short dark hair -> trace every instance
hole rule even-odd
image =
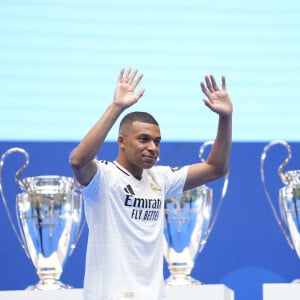
[[[134,112],[128,113],[128,114],[124,116],[120,123],[119,130],[121,130],[121,128],[134,122],[141,122],[150,124],[154,124],[158,126],[160,126],[159,125],[155,118],[150,114],[146,112],[136,111]]]

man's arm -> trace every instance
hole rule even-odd
[[[205,84],[201,81],[201,89],[208,99],[203,99],[204,102],[211,110],[219,115],[219,119],[217,133],[213,146],[207,159],[205,162],[193,164],[189,167],[186,182],[183,190],[191,189],[223,176],[228,172],[232,139],[232,105],[231,100],[226,90],[226,86],[225,77],[222,77],[222,88],[220,89],[217,85],[213,75],[209,76],[205,76]]]
[[[108,107],[104,113],[71,154],[70,159],[70,163],[74,176],[79,183],[83,185],[87,185],[96,173],[97,168],[95,158],[103,143],[107,135],[118,118],[123,111],[138,101],[143,95],[145,89],[140,89],[135,95],[134,92],[135,89],[143,77],[143,73],[137,76],[137,70],[132,71],[130,67],[127,70],[121,69],[115,90],[113,102]]]

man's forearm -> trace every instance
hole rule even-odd
[[[229,165],[231,148],[232,142],[232,114],[225,116],[220,116],[219,119],[217,134],[215,139],[214,144],[207,160],[207,163],[214,165],[217,173],[220,173],[221,177],[227,173]]]
[[[78,146],[73,152],[71,156],[71,163],[73,167],[76,166],[79,168],[84,166],[90,161],[94,159],[102,145],[107,135],[118,118],[124,109],[112,103],[106,110],[101,117],[87,134],[82,140]]]

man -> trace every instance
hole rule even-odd
[[[104,113],[70,156],[70,162],[76,182],[80,184],[85,201],[85,212],[89,230],[84,287],[84,300],[118,300],[122,299],[159,300],[163,299],[163,253],[162,242],[165,198],[180,196],[184,190],[191,189],[216,179],[227,173],[228,169],[231,146],[232,118],[232,106],[230,98],[226,90],[225,77],[222,77],[222,89],[218,87],[213,76],[205,76],[205,83],[201,83],[201,88],[206,97],[203,101],[210,109],[219,115],[218,129],[214,144],[206,161],[175,169],[165,166],[157,166],[156,162],[159,154],[161,137],[158,123],[150,114],[142,112],[134,112],[125,116],[120,124],[118,140],[119,152],[115,162],[97,161],[95,158],[108,133],[122,112],[137,102],[143,95],[145,90],[141,89],[135,93],[136,88],[143,76],[136,70],[129,69],[120,71],[113,100]]]

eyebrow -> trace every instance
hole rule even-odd
[[[141,133],[136,136],[138,137],[146,137],[153,140],[161,140],[161,136],[158,136],[154,137],[148,134],[144,133]]]

